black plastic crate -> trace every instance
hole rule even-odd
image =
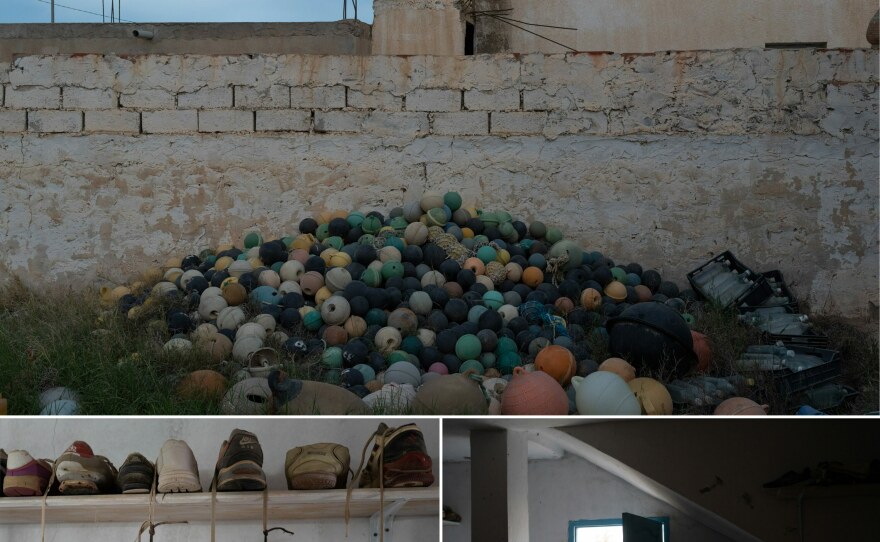
[[[782,341],[787,347],[794,347],[796,346],[822,348],[828,346],[830,342],[828,336],[814,331],[809,331],[802,335],[788,335],[766,334],[770,342]]]
[[[824,383],[836,380],[841,374],[841,363],[838,351],[807,346],[786,345],[787,348],[798,354],[812,355],[821,358],[825,363],[812,368],[797,372],[786,369],[771,372],[777,389],[780,393],[787,396],[791,394],[803,391]]]
[[[783,306],[790,312],[795,313],[800,312],[799,308],[799,304],[796,297],[785,282],[782,273],[778,270],[772,270],[760,274],[767,280],[767,284],[770,289],[770,295],[762,301],[762,303],[766,301],[775,294],[769,279],[774,280],[781,291],[781,295],[789,298],[790,302],[779,306]],[[764,305],[752,305],[744,303],[739,306],[739,311],[743,313],[752,311],[758,308],[764,307]]]
[[[754,284],[741,295],[723,306],[727,308],[732,306],[751,305],[758,305],[772,295],[773,291],[764,276],[755,272],[743,264],[729,251],[724,251],[697,268],[687,274],[687,278],[693,289],[699,296],[705,299],[712,299],[717,302],[714,298],[711,298],[703,288],[699,287],[695,279],[699,275],[708,267],[716,262],[722,262],[726,260],[730,262],[730,269],[742,274],[747,272],[754,280]]]

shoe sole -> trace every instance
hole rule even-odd
[[[321,473],[315,472],[313,473],[306,473],[294,475],[288,481],[288,488],[292,490],[307,490],[330,489],[336,489],[337,477],[334,473]]]
[[[60,482],[71,481],[90,481],[96,484],[102,479],[101,474],[84,466],[78,462],[72,461],[61,461],[56,464],[55,469],[56,477]]]
[[[38,496],[42,495],[41,484],[44,488],[46,482],[38,476],[29,475],[25,476],[7,475],[4,480],[3,493],[8,497],[17,497]]]
[[[178,493],[201,492],[202,490],[199,478],[191,472],[186,470],[167,470],[160,472],[157,487],[157,492],[162,493]]]
[[[98,494],[99,490],[97,485],[94,481],[88,480],[68,480],[60,483],[59,490],[63,495],[91,495]]]
[[[148,486],[144,487],[143,485],[139,487],[127,487],[122,489],[121,494],[144,494],[149,493],[151,488]]]
[[[244,460],[236,463],[219,471],[217,479],[217,491],[260,491],[266,488],[266,484],[265,475],[261,467],[256,462]]]

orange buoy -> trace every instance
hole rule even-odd
[[[535,288],[543,282],[544,278],[543,272],[537,267],[531,266],[523,270],[521,279],[523,283],[530,287]]]
[[[613,357],[605,360],[599,366],[597,370],[613,372],[628,382],[632,380],[636,377],[636,369],[624,359]]]
[[[565,347],[557,345],[550,345],[539,351],[535,359],[535,368],[548,374],[563,386],[567,386],[575,373],[577,365],[574,355]]]

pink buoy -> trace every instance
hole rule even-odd
[[[568,415],[568,398],[561,385],[550,375],[541,371],[527,372],[521,367],[515,367],[513,377],[505,389],[501,401],[501,413],[505,415]]]

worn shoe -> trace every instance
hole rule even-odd
[[[52,475],[52,467],[46,460],[34,459],[28,452],[19,450],[9,452],[6,464],[6,475],[3,481],[3,492],[7,497],[26,496],[38,496],[44,494]]]
[[[288,484],[288,489],[306,490],[317,489],[337,489],[346,487],[350,466],[350,456],[348,448],[339,444],[331,443],[319,443],[291,449],[287,452],[285,462],[285,472]]]
[[[239,429],[235,429],[221,447],[219,457],[215,471],[217,482],[216,491],[260,491],[266,488],[266,478],[262,468],[263,458],[262,449],[255,434]]]
[[[415,424],[409,424],[396,428],[390,428],[382,422],[373,436],[374,444],[369,461],[360,473],[357,482],[359,488],[377,488],[381,486],[387,488],[414,487],[425,487],[433,484],[432,459],[427,453],[422,432]]]
[[[142,455],[138,453],[133,453],[128,456],[119,470],[117,478],[117,484],[123,494],[128,494],[149,493],[152,487],[155,471],[153,464]]]
[[[89,445],[82,441],[76,441],[55,461],[55,475],[59,483],[59,491],[65,495],[112,493],[117,493],[116,481],[117,471],[110,461],[104,456],[96,456]]]
[[[198,466],[193,452],[185,442],[180,440],[169,439],[164,444],[160,451],[159,457],[156,463],[158,474],[157,493],[198,492],[202,491],[198,470]]]

